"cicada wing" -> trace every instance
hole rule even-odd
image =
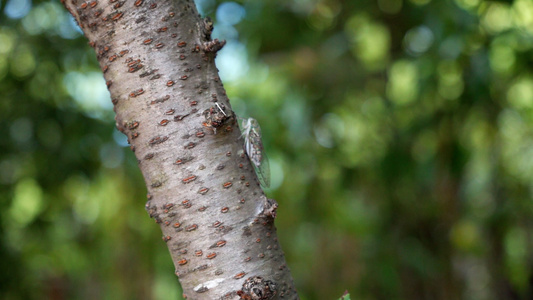
[[[236,117],[237,119],[240,123],[240,128],[241,134],[244,130],[245,125],[246,127],[246,121],[247,119],[237,116]]]
[[[253,163],[252,164],[262,186],[266,188],[270,187],[270,170],[269,161],[267,155],[263,152],[261,158],[260,164],[258,166]]]
[[[247,155],[253,166],[262,186],[266,187],[270,187],[270,171],[269,162],[264,151],[261,136],[261,130],[257,121],[252,118],[244,119],[240,118],[242,126],[241,131],[241,135],[244,139],[244,147]]]
[[[238,118],[241,122],[240,130],[241,132],[241,138],[242,136],[245,140],[246,143],[247,138],[248,140],[252,129],[251,123],[249,118],[247,119],[238,117]]]
[[[247,136],[244,136],[244,145],[246,153],[248,157],[252,163],[253,164],[257,166],[261,163],[259,162],[261,161],[257,160],[257,152],[255,149],[256,146],[254,145],[253,140],[254,139],[251,139],[249,135],[245,135]]]

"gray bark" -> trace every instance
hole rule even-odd
[[[167,244],[186,299],[298,299],[282,250],[279,245],[274,224],[276,202],[266,198],[242,146],[243,140],[213,59],[224,43],[210,38],[212,28],[210,22],[200,18],[193,1],[103,0],[93,1],[63,0],[66,7],[76,19],[96,53],[114,104],[117,128],[126,134],[137,159],[148,189],[146,208],[149,214],[161,227],[163,239]]]

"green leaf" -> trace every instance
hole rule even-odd
[[[343,295],[338,299],[341,300],[350,300],[350,296],[348,292],[349,291],[345,291]]]

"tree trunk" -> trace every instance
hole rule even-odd
[[[243,151],[243,140],[214,62],[215,54],[225,43],[210,38],[212,27],[210,20],[200,18],[192,0],[129,0],[103,0],[95,1],[62,0],[76,20],[95,50],[114,104],[117,128],[126,134],[137,159],[148,189],[146,208],[149,214],[161,227],[163,239],[167,244],[186,299],[298,299],[283,253],[278,242],[273,222],[277,205],[273,200],[267,199],[262,191],[249,159]]]

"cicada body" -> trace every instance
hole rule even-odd
[[[270,173],[269,162],[263,147],[261,136],[261,130],[257,120],[250,118],[246,119],[242,119],[242,126],[241,130],[244,141],[244,147],[247,154],[252,164],[261,183],[265,187],[270,187]]]

